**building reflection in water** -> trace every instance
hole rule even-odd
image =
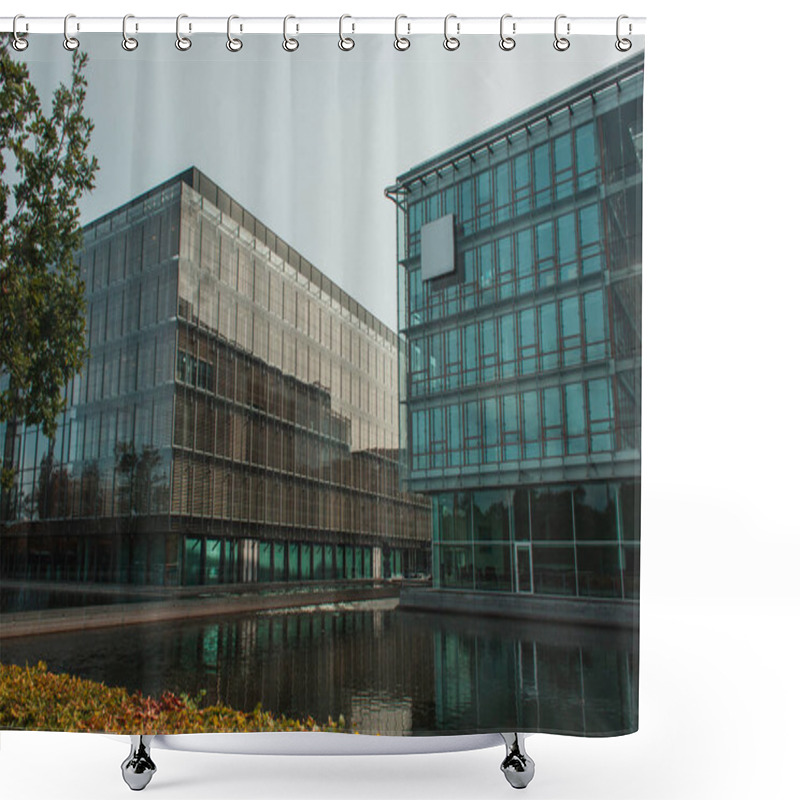
[[[168,691],[196,695],[205,691],[205,701],[252,710],[256,705],[290,717],[345,718],[347,730],[388,735],[514,730],[589,735],[609,735],[633,732],[637,727],[638,652],[635,637],[625,630],[541,625],[447,615],[443,617],[392,610],[329,610],[227,617],[217,621],[186,621],[4,641],[4,661],[23,664],[45,659],[52,671],[71,673],[150,694]]]

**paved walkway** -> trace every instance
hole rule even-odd
[[[398,597],[400,588],[396,585],[389,584],[378,586],[337,586],[327,589],[279,591],[245,594],[218,594],[187,599],[160,600],[9,613],[0,616],[0,639],[125,625],[142,624],[181,619],[189,619],[226,614],[246,613],[340,603],[364,601]]]

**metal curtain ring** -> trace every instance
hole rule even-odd
[[[506,35],[504,32],[504,24],[506,19],[512,19],[512,14],[503,14],[500,20],[500,39],[499,46],[502,50],[507,51],[513,50],[516,45],[515,39],[511,36]],[[512,22],[512,33],[516,33],[516,24]]]
[[[188,18],[188,14],[179,14],[176,19],[176,40],[175,45],[178,50],[183,51],[187,51],[192,45],[191,39],[182,35],[180,29],[181,20]],[[191,24],[190,26],[190,32],[191,30]]]
[[[137,49],[139,43],[136,38],[128,36],[127,31],[127,23],[129,19],[133,19],[135,15],[128,14],[123,17],[122,28],[122,40],[121,45],[124,50],[131,52]]]
[[[458,49],[460,45],[460,40],[455,36],[450,36],[448,32],[448,24],[450,19],[457,19],[456,14],[449,14],[445,17],[444,24],[444,38],[443,47],[449,51],[454,51]],[[456,33],[460,33],[460,23],[457,22],[456,27]]]
[[[620,33],[621,27],[621,21],[624,19],[628,19],[627,15],[621,15],[617,18],[616,27],[616,37],[615,48],[621,52],[626,52],[631,49],[632,43],[630,39],[621,37]],[[628,24],[628,35],[631,35],[632,31],[632,26],[630,22]]]
[[[283,41],[282,46],[285,51],[289,52],[293,52],[299,48],[299,39],[288,37],[288,20],[296,19],[293,15],[288,15],[284,18],[283,31]]]
[[[231,52],[237,52],[242,49],[243,43],[241,39],[233,37],[231,31],[231,22],[235,19],[239,19],[238,15],[232,15],[228,17],[227,26],[227,38],[226,47]]]
[[[340,17],[339,24],[339,40],[338,45],[341,50],[345,51],[349,51],[353,49],[355,45],[354,39],[350,37],[345,37],[343,33],[343,24],[345,19],[353,19],[349,14],[345,14]],[[355,30],[355,26],[351,23],[353,32]]]
[[[394,47],[399,51],[404,51],[408,49],[411,43],[409,38],[399,36],[399,21],[402,19],[407,19],[407,16],[400,14],[395,19],[395,36]],[[410,24],[407,23],[408,34],[410,32]]]
[[[12,29],[13,37],[12,46],[19,52],[26,50],[29,45],[27,38],[27,32],[23,34],[20,34],[17,29],[18,20],[25,19],[24,15],[19,14],[14,17]],[[27,29],[27,23],[26,25],[26,31]]]
[[[68,28],[69,19],[73,19],[77,16],[74,14],[67,14],[64,19],[64,40],[63,45],[65,49],[71,52],[77,50],[80,44],[78,39],[69,35]],[[76,23],[76,29],[80,29],[79,28]]]
[[[555,39],[554,44],[555,49],[561,52],[566,51],[570,45],[570,41],[565,37],[559,35],[558,28],[559,19],[566,19],[566,15],[560,14],[555,17],[554,26],[554,35]],[[570,24],[568,21],[566,28],[567,36],[570,32]]]

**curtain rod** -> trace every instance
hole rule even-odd
[[[202,17],[182,14],[179,22],[181,35],[206,33],[246,35],[251,34],[346,34],[386,34],[412,37],[416,34],[444,34],[447,23],[447,35],[501,34],[501,17],[460,17],[450,14],[446,24],[444,17],[365,17],[345,15],[341,17],[235,17]],[[555,17],[515,17],[506,13],[503,17],[502,28],[504,35],[553,34],[557,26],[559,36],[588,35],[616,35],[619,29],[622,36],[645,34],[645,17],[571,17],[565,14]],[[81,33],[123,33],[123,17],[88,17],[77,15],[65,17],[30,17],[19,15],[16,19],[17,34],[63,34],[75,35]],[[125,24],[127,35],[154,33],[176,33],[178,21],[175,17],[140,17],[129,15]],[[0,32],[14,32],[14,16],[2,16],[0,20]]]

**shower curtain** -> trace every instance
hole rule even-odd
[[[641,344],[642,37],[627,50],[612,36],[586,36],[561,46],[552,36],[509,37],[434,35],[360,35],[342,22],[339,35],[303,35],[287,19],[285,35],[231,35],[143,34],[84,34],[71,54],[71,36],[30,35],[28,48],[2,50],[2,113],[4,156],[2,421],[2,691],[0,726],[12,729],[163,733],[300,730],[403,736],[517,731],[602,736],[630,733],[638,727],[638,655]],[[42,385],[60,376],[46,401]],[[25,133],[14,120],[38,121]]]

